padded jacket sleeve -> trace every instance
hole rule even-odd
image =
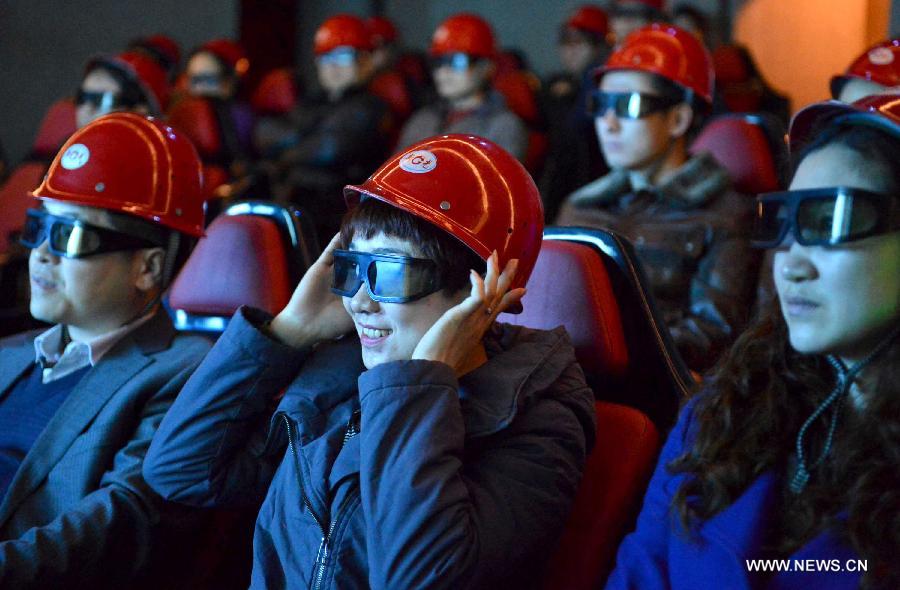
[[[362,418],[361,430],[360,489],[369,559],[369,582],[372,588],[425,588],[508,587],[531,585],[557,540],[571,506],[594,430],[592,396],[574,362],[548,390],[525,406],[505,428],[487,436],[466,439],[458,382],[451,368],[441,363],[420,360],[386,363],[363,373],[359,378]]]
[[[279,343],[262,333],[257,326],[269,318],[261,311],[244,307],[236,314],[219,340],[189,380],[163,422],[151,445],[144,464],[144,476],[153,489],[166,499],[197,506],[251,506],[262,501],[278,463],[266,454],[267,434],[276,396],[288,385],[307,353]]]
[[[177,506],[165,505],[148,487],[141,474],[141,467],[149,444],[163,417],[193,369],[192,364],[175,375],[144,403],[131,440],[116,453],[112,464],[102,477],[97,489],[83,497],[74,508],[65,511],[48,523],[28,530],[20,537],[0,542],[0,587],[21,589],[89,587],[93,588],[120,587],[145,567],[164,526],[171,526],[174,519],[184,522],[197,516],[189,513],[181,514]]]

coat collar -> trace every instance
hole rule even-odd
[[[677,208],[688,209],[702,206],[730,187],[731,181],[727,172],[709,153],[699,153],[663,179],[653,190],[659,199]],[[629,174],[625,169],[617,169],[572,193],[568,199],[576,207],[600,206],[607,205],[632,192]]]
[[[7,521],[17,506],[34,491],[63,456],[75,440],[87,427],[113,395],[138,373],[153,362],[151,355],[169,347],[175,332],[170,320],[164,311],[160,311],[146,323],[125,336],[82,378],[51,419],[26,456],[19,468],[0,507],[0,527]],[[34,363],[33,336],[22,340],[19,345],[6,351],[0,351],[0,365],[3,374],[0,391],[4,391]],[[15,375],[11,380],[8,375]]]
[[[561,327],[550,331],[536,330],[496,322],[483,338],[489,361],[459,379],[460,397],[468,437],[485,436],[503,429],[513,420],[519,408],[536,393],[551,386],[565,369],[576,361],[566,331]],[[360,346],[357,338],[349,336],[318,350],[306,361],[279,406],[279,410],[287,412],[306,423],[310,432],[318,431],[323,414],[350,398],[358,395],[357,378],[365,369],[361,359]]]

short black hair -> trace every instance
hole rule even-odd
[[[486,261],[454,236],[421,218],[375,198],[363,198],[362,202],[346,214],[341,225],[341,244],[343,248],[348,247],[355,235],[361,235],[366,239],[370,239],[380,233],[393,237],[409,241],[420,251],[422,256],[435,262],[444,284],[443,292],[447,295],[452,295],[470,285],[469,271],[473,269],[483,275],[486,270]]]
[[[691,137],[696,134],[705,122],[708,114],[710,110],[710,106],[701,98],[691,91],[687,90],[678,84],[668,79],[656,74],[648,74],[655,93],[662,97],[687,103],[691,107],[693,114],[691,125],[687,135]]]

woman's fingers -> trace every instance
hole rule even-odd
[[[320,256],[319,261],[329,266],[333,265],[334,259],[334,252],[340,244],[340,233],[336,233],[332,238]]]

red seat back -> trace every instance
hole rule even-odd
[[[223,141],[220,124],[210,100],[199,97],[185,97],[174,104],[167,113],[169,122],[172,126],[181,131],[191,140],[203,161],[207,161],[219,158],[223,150]]]
[[[628,354],[617,304],[605,269],[601,261],[589,246],[572,242],[544,240],[537,262],[526,286],[527,292],[523,300],[524,311],[520,314],[501,314],[499,321],[541,329],[550,329],[563,325],[572,339],[578,361],[588,375],[589,381],[603,374],[623,374],[628,364]]]
[[[15,168],[0,189],[0,253],[6,252],[10,244],[11,236],[21,230],[24,224],[26,211],[30,208],[39,206],[39,201],[31,196],[31,191],[38,187],[47,169],[45,163],[31,161],[22,164]]]
[[[498,75],[494,80],[494,87],[505,99],[507,108],[530,126],[537,124],[539,117],[539,109],[535,89],[527,73],[520,71],[511,71]]]
[[[413,105],[409,90],[403,77],[395,71],[385,71],[375,76],[369,83],[369,91],[374,95],[382,99],[389,107],[398,122],[405,121],[412,113]]]
[[[171,308],[190,314],[209,316],[231,316],[241,305],[248,304],[275,314],[287,304],[294,286],[289,278],[289,253],[278,225],[271,219],[255,215],[220,215],[211,224],[172,285],[169,300]]]
[[[639,508],[644,491],[654,466],[660,443],[658,432],[650,419],[635,409],[598,400],[595,404],[598,428],[595,448],[588,458],[573,508],[558,546],[547,567],[543,587],[548,589],[565,588],[569,590],[601,588],[610,572],[618,545]]]
[[[43,118],[32,147],[32,158],[51,160],[62,145],[76,130],[76,108],[71,98],[63,98],[52,104]]]
[[[289,113],[298,103],[299,91],[294,74],[291,68],[284,67],[272,70],[265,74],[253,92],[250,102],[252,107],[257,113],[267,115],[283,115]]]
[[[755,122],[753,117],[726,115],[713,120],[705,126],[690,148],[690,153],[708,152],[729,172],[736,189],[741,192],[753,194],[778,190],[780,183],[778,171],[778,155],[774,152],[772,144],[762,125]]]

